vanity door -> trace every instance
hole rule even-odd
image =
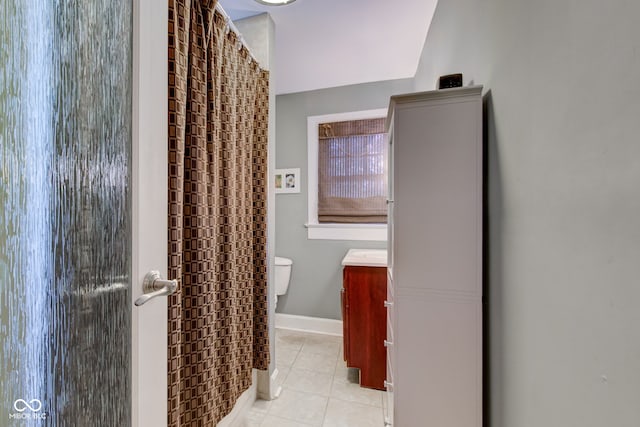
[[[386,267],[345,266],[343,274],[343,310],[345,359],[348,367],[360,368],[360,386],[384,390],[384,383],[386,371],[386,350],[384,345],[386,334],[386,312],[384,306],[384,302],[386,295]]]

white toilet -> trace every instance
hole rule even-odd
[[[275,256],[275,286],[276,296],[275,302],[277,306],[278,296],[286,294],[288,289],[291,275],[292,263],[293,263],[291,259]]]

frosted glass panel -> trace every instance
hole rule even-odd
[[[132,8],[130,0],[39,1],[3,0],[0,5],[0,418],[0,426],[129,426],[131,407],[130,377],[130,249],[131,62]]]

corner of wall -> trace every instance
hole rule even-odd
[[[275,298],[275,293],[273,282],[275,275],[274,267],[276,226],[275,221],[275,194],[272,189],[271,178],[275,169],[276,141],[276,128],[275,55],[275,24],[268,12],[233,22],[242,35],[252,54],[264,69],[269,70],[269,109],[267,177],[268,175],[267,224],[268,289],[270,351],[271,361],[268,371],[259,371],[257,376],[258,390],[258,397],[269,401],[275,397],[274,385],[271,380],[275,367],[275,306],[273,302]]]

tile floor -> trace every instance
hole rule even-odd
[[[257,400],[243,423],[247,427],[380,427],[384,426],[383,406],[385,403],[384,392],[360,387],[357,383],[358,379],[358,370],[347,368],[343,359],[342,341],[341,337],[276,329],[276,364],[279,372],[277,381],[282,388],[280,396],[272,401]]]

